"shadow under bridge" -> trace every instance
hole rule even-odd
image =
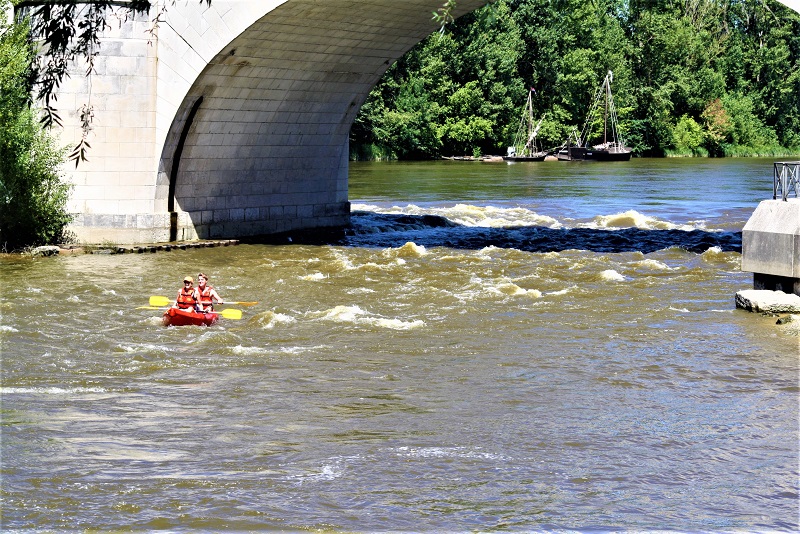
[[[431,17],[431,1],[372,0],[368,2],[347,0],[291,0],[283,2],[215,2],[210,8],[239,10],[243,16],[258,15],[218,51],[197,75],[179,105],[167,133],[160,159],[158,184],[162,197],[155,203],[171,214],[169,239],[219,238],[265,235],[302,229],[343,226],[349,222],[348,184],[349,130],[361,106],[388,66],[437,28]],[[485,0],[459,0],[457,16],[485,5]],[[191,38],[203,39],[190,27],[177,31],[193,46]]]

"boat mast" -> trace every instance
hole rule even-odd
[[[525,155],[532,155],[533,151],[530,147],[531,140],[533,133],[533,120],[532,97],[532,90],[529,90],[527,110],[528,112],[528,141],[525,147],[529,153]]]
[[[604,145],[608,144],[607,143],[607,129],[608,113],[608,109],[610,94],[610,84],[613,79],[613,73],[609,70],[604,84],[606,88],[605,108],[604,121]]]

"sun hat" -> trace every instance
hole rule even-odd
[[[192,277],[188,276],[187,275],[184,279],[184,282],[188,282],[193,283],[193,281]]]

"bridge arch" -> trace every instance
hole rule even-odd
[[[93,79],[87,82],[75,75],[58,100],[80,103],[83,96],[91,93],[96,114],[89,159],[71,174],[76,187],[69,208],[79,214],[72,228],[81,240],[92,242],[108,240],[122,243],[256,235],[347,224],[349,217],[347,186],[349,129],[372,87],[392,63],[437,28],[430,13],[443,3],[436,0],[213,0],[210,7],[192,2],[171,4],[153,39],[148,40],[146,16],[123,25],[106,37]],[[485,5],[487,0],[459,0],[456,17]],[[78,116],[67,119],[66,139],[77,130]]]
[[[430,13],[442,5],[442,0],[213,0],[210,7],[193,2],[168,3],[167,15],[151,37],[151,21],[145,16],[125,22],[107,34],[90,80],[83,76],[85,66],[77,66],[73,77],[65,81],[58,95],[64,123],[63,141],[75,145],[81,132],[77,109],[90,98],[95,114],[88,162],[66,172],[75,186],[68,208],[77,215],[71,229],[81,241],[127,243],[245,236],[347,224],[348,219],[347,182],[349,129],[367,95],[388,67],[436,28]],[[488,0],[458,0],[455,17],[485,5]],[[797,11],[796,0],[780,0]]]

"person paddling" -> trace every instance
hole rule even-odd
[[[189,275],[183,279],[183,287],[178,292],[175,304],[172,306],[182,309],[196,311],[198,304],[196,296],[196,289],[193,285],[193,280]]]
[[[223,300],[212,286],[207,285],[208,280],[208,276],[203,273],[199,273],[197,276],[198,280],[198,285],[195,291],[195,297],[202,312],[209,312],[213,311],[214,299],[220,304],[223,304]]]

